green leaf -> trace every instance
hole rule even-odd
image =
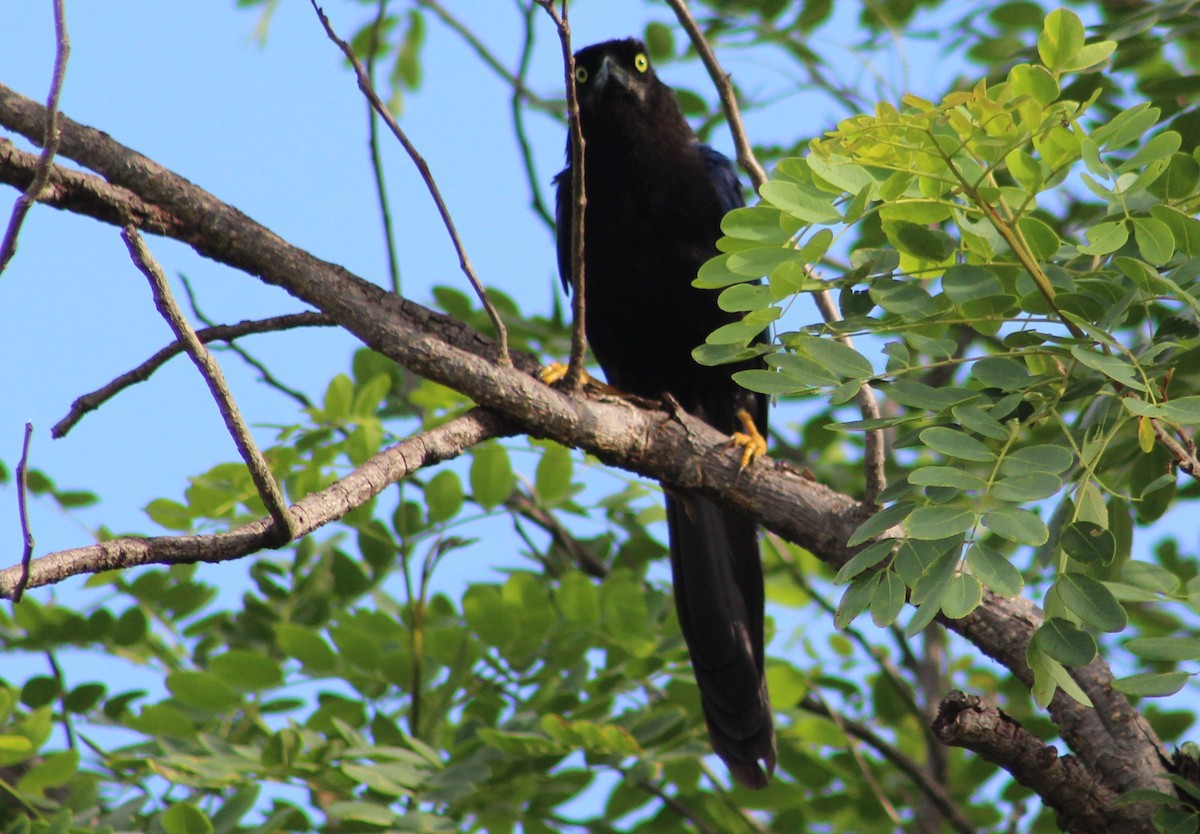
[[[1131,639],[1125,643],[1125,648],[1136,656],[1149,661],[1171,661],[1175,662],[1200,660],[1200,639],[1190,638],[1156,637],[1141,637]]]
[[[1161,697],[1175,694],[1188,682],[1191,677],[1187,672],[1174,672],[1158,673],[1148,672],[1135,674],[1114,680],[1112,684],[1113,688],[1128,695],[1143,697]]]
[[[1035,259],[1041,262],[1049,261],[1059,250],[1061,242],[1053,229],[1046,223],[1032,216],[1027,215],[1020,218],[1018,222],[1018,228],[1028,244],[1031,252]]]
[[[1050,617],[1035,632],[1034,637],[1040,649],[1049,657],[1068,666],[1082,666],[1090,663],[1097,653],[1097,644],[1092,636],[1064,618]]]
[[[78,750],[68,750],[63,752],[49,753],[21,776],[17,784],[19,791],[40,794],[48,788],[57,788],[66,785],[78,771],[80,756]]]
[[[944,427],[932,427],[921,432],[919,436],[922,442],[934,450],[951,457],[980,462],[992,461],[996,457],[985,445],[978,440],[962,432]]]
[[[472,459],[470,470],[470,481],[473,500],[485,509],[490,509],[507,500],[515,485],[515,481],[508,452],[504,447],[497,443],[491,442],[476,447],[471,451]]]
[[[891,554],[896,545],[896,540],[882,540],[871,544],[852,557],[839,570],[835,580],[839,584],[844,584],[859,574],[881,562]]]
[[[1117,46],[1117,42],[1105,40],[1083,46],[1062,69],[1068,72],[1075,72],[1090,68],[1103,62],[1114,52]]]
[[[975,543],[968,548],[966,558],[968,568],[984,585],[997,594],[1004,597],[1014,597],[1020,593],[1023,588],[1023,579],[1019,570],[1003,555],[989,546]]]
[[[1060,541],[1061,547],[1071,558],[1083,563],[1111,564],[1116,554],[1116,539],[1110,531],[1099,525],[1089,522],[1074,522],[1062,530]]]
[[[179,502],[164,498],[158,498],[151,501],[145,506],[144,511],[151,520],[166,529],[178,531],[187,531],[191,529],[192,523],[192,514],[188,508]]]
[[[939,230],[931,229],[926,226],[903,220],[895,220],[884,223],[884,230],[891,242],[901,251],[922,259],[937,262],[945,260],[954,250],[955,244],[948,234]]]
[[[881,579],[873,591],[870,606],[872,621],[876,627],[885,627],[893,624],[906,604],[907,598],[907,589],[903,581],[892,571],[883,571]]]
[[[849,538],[847,546],[854,547],[867,541],[899,524],[915,509],[913,505],[905,503],[898,503],[880,510],[860,525]]]
[[[1075,460],[1073,453],[1065,447],[1045,444],[1038,444],[1019,449],[1004,458],[1000,465],[1000,472],[1004,475],[1009,476],[1040,472],[1058,475],[1070,469]]]
[[[535,488],[540,499],[546,505],[552,505],[561,502],[571,495],[573,464],[570,449],[556,443],[547,443],[544,449],[535,473]]]
[[[834,339],[807,338],[801,341],[797,347],[843,379],[860,379],[870,377],[874,372],[870,361],[852,348]]]
[[[961,619],[975,610],[982,600],[982,586],[980,582],[975,576],[960,573],[952,577],[945,593],[942,598],[941,606],[942,614],[951,619]]]
[[[1085,33],[1082,23],[1077,15],[1069,10],[1060,8],[1049,13],[1045,18],[1043,31],[1039,36],[1037,44],[1039,56],[1043,64],[1052,71],[1064,71],[1075,62],[1084,45]]]
[[[1038,501],[1057,494],[1063,486],[1063,482],[1058,476],[1042,472],[1032,472],[1004,477],[993,484],[989,494],[1003,501],[1018,503]]]
[[[207,815],[193,805],[186,803],[179,803],[171,806],[160,816],[160,823],[167,834],[213,834],[213,826]]]
[[[1175,253],[1175,239],[1170,228],[1164,223],[1152,218],[1136,217],[1131,219],[1134,227],[1135,239],[1139,252],[1144,260],[1150,264],[1156,266],[1162,265],[1171,259]]]
[[[424,494],[430,523],[440,523],[453,518],[460,511],[464,498],[463,488],[458,474],[446,468],[436,474],[425,485]]]
[[[327,388],[324,399],[323,408],[326,419],[332,422],[339,422],[350,418],[354,394],[354,387],[351,378],[344,374],[339,374],[332,379]]]
[[[1001,537],[1020,544],[1037,546],[1045,543],[1049,537],[1049,532],[1044,522],[1033,512],[1015,507],[1001,506],[983,514],[981,524]]]
[[[235,690],[214,674],[202,671],[180,670],[167,675],[165,682],[167,688],[176,699],[185,705],[198,709],[216,711],[226,710],[238,703],[240,699]]]
[[[1024,364],[1006,357],[988,357],[976,361],[972,367],[971,374],[985,386],[998,388],[1003,391],[1010,391],[1022,389],[1029,385],[1032,379]]]
[[[992,439],[1005,440],[1009,434],[1008,430],[997,420],[977,405],[956,405],[952,410],[953,417],[965,428],[975,433]]]
[[[980,477],[957,467],[943,466],[926,466],[915,470],[907,476],[909,483],[919,486],[932,486],[968,490],[984,490],[988,484]]]
[[[1148,102],[1140,102],[1116,115],[1104,125],[1094,130],[1090,138],[1099,146],[1107,150],[1115,150],[1142,139],[1149,130],[1157,123],[1160,113],[1158,108],[1151,107]]]
[[[266,655],[257,652],[239,649],[234,649],[209,658],[209,670],[234,688],[248,691],[265,689],[279,684],[283,678],[282,671],[277,661]]]
[[[1127,626],[1128,620],[1125,610],[1106,586],[1097,580],[1084,574],[1073,572],[1065,572],[1059,576],[1053,587],[1064,604],[1086,624],[1107,632],[1120,632]]]
[[[1088,244],[1078,246],[1079,251],[1085,254],[1096,256],[1106,255],[1116,251],[1126,244],[1128,237],[1128,229],[1124,220],[1101,222],[1089,228],[1086,233]]]
[[[833,206],[828,195],[814,189],[810,189],[794,182],[775,180],[769,180],[760,189],[760,194],[765,200],[805,223],[820,224],[831,224],[841,220],[841,215]]]
[[[782,225],[782,212],[777,208],[765,205],[737,208],[725,215],[721,222],[721,229],[724,234],[739,239],[780,246],[790,240],[791,235]]]
[[[976,519],[975,513],[971,508],[950,505],[920,506],[912,512],[904,522],[904,530],[912,538],[926,540],[938,540],[947,538],[970,530]]]
[[[957,306],[962,304],[1004,294],[1005,290],[1003,284],[994,272],[982,266],[960,264],[948,268],[942,276],[941,280],[943,291]]]
[[[872,602],[875,590],[881,580],[881,572],[866,574],[861,574],[851,583],[843,594],[835,613],[835,626],[840,629],[844,629],[852,623]]]
[[[314,672],[325,672],[333,670],[337,665],[337,657],[327,643],[313,630],[302,626],[289,623],[277,623],[275,627],[276,639],[280,649],[286,655],[296,659]]]
[[[751,391],[772,396],[785,396],[806,391],[814,386],[800,381],[791,375],[771,370],[754,369],[735,372],[732,377],[737,384]]]
[[[1071,355],[1082,364],[1097,371],[1115,381],[1135,390],[1145,392],[1147,389],[1138,372],[1123,356],[1112,354],[1106,354],[1088,348],[1082,345],[1075,345],[1071,350]]]

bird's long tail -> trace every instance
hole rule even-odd
[[[764,788],[777,762],[773,719],[764,674],[763,647],[763,577],[755,524],[749,516],[692,493],[669,493],[666,498],[674,592],[678,617],[689,650],[713,749],[725,762],[734,778],[747,787]]]

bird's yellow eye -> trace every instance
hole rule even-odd
[[[634,65],[638,72],[643,73],[647,71],[649,67],[649,61],[647,55],[644,53],[639,53],[635,56]]]
[[[589,75],[588,70],[584,67],[580,66],[575,68],[575,79],[577,83],[582,84],[588,80]]]

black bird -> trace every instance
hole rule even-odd
[[[610,384],[625,392],[658,400],[669,394],[687,411],[727,434],[743,427],[766,435],[767,399],[746,391],[731,380],[732,372],[759,362],[704,368],[690,354],[715,329],[740,317],[717,307],[716,293],[691,286],[701,265],[716,254],[722,215],[744,203],[736,173],[728,158],[700,143],[684,117],[672,90],[655,75],[644,45],[634,38],[601,43],[580,50],[575,57],[585,161],[584,263],[587,338]],[[668,490],[666,500],[675,601],[681,627],[689,649],[712,745],[738,782],[753,788],[765,787],[777,761],[772,713],[765,682],[763,650],[764,588],[755,521],[746,514],[697,494]],[[571,149],[568,141],[568,167],[556,177],[559,271],[565,288],[571,289]]]

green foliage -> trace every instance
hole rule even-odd
[[[1089,631],[1122,632],[1129,620],[1113,589],[1131,583],[1123,571],[1131,550],[1113,532],[1156,491],[1172,489],[1174,478],[1147,480],[1142,462],[1186,439],[1200,418],[1195,359],[1200,353],[1196,296],[1200,153],[1184,154],[1180,133],[1161,127],[1162,112],[1143,101],[1097,123],[1089,117],[1100,90],[1079,102],[1062,91],[1068,73],[1091,70],[1114,54],[1116,41],[1085,42],[1084,27],[1072,12],[1058,9],[1047,16],[1037,42],[1039,62],[1013,64],[1003,80],[948,94],[939,104],[908,96],[902,110],[881,103],[874,114],[845,119],[802,158],[784,159],[761,190],[762,202],[726,217],[721,255],[704,267],[696,285],[720,288],[723,306],[750,311],[757,324],[745,331],[717,330],[708,344],[747,349],[758,322],[780,320],[801,294],[840,292],[845,319],[791,329],[780,323],[767,371],[742,371],[736,376],[747,388],[778,396],[817,394],[837,405],[868,385],[890,401],[885,419],[842,423],[843,430],[896,430],[896,446],[912,452],[886,496],[904,515],[886,518],[906,535],[909,549],[869,548],[838,575],[845,582],[869,569],[883,570],[883,581],[851,583],[839,613],[843,624],[868,605],[877,626],[899,617],[906,594],[918,607],[912,622],[923,625],[935,611],[959,619],[980,603],[982,586],[1005,596],[1021,591],[1020,573],[1004,564],[1002,552],[1029,545],[1058,576],[1044,597],[1049,618],[1030,650],[1041,703],[1068,679],[1061,665],[1084,665],[1097,654]],[[824,281],[805,267],[857,230],[860,243],[849,243],[850,265]],[[1087,194],[1101,202],[1069,224],[1046,209]],[[886,361],[879,368],[849,343],[850,336],[882,343]],[[926,541],[921,570],[904,569],[905,554],[920,554]]]
[[[787,95],[803,71],[847,116],[819,139],[792,134],[757,152],[775,167],[758,204],[728,214],[719,256],[697,278],[746,319],[717,331],[695,355],[709,365],[765,354],[768,370],[742,372],[743,385],[782,398],[809,396],[807,412],[780,410],[771,454],[799,463],[836,491],[859,493],[863,434],[883,429],[894,452],[885,507],[854,534],[862,549],[835,574],[812,554],[768,536],[763,547],[774,639],[766,665],[780,729],[777,780],[759,794],[730,788],[708,751],[699,701],[663,574],[658,490],[550,442],[520,439],[483,444],[456,461],[413,475],[292,548],[258,556],[238,582],[232,566],[152,568],[93,576],[78,597],[29,595],[0,621],[4,655],[51,658],[50,670],[0,684],[0,829],[13,832],[124,831],[231,834],[286,831],[893,831],[913,823],[922,795],[899,756],[940,774],[949,801],[979,830],[1056,830],[1051,811],[1022,813],[1034,795],[978,756],[931,746],[926,717],[942,693],[929,677],[998,699],[1011,717],[1049,743],[1058,733],[1042,709],[1058,689],[1086,702],[1068,670],[1104,654],[1126,675],[1116,681],[1168,744],[1182,743],[1196,712],[1186,701],[1138,702],[1180,693],[1200,660],[1200,579],[1196,556],[1168,539],[1149,547],[1142,528],[1199,491],[1179,478],[1164,436],[1188,440],[1199,422],[1200,130],[1195,102],[1199,36],[1186,3],[1086,8],[1097,25],[1022,0],[956,6],[931,0],[885,0],[856,7],[865,51],[899,31],[963,55],[981,71],[934,101],[909,95],[896,106],[837,83],[819,45],[846,30],[831,0],[715,0],[693,3],[721,55],[786,66]],[[363,349],[266,452],[290,501],[323,489],[389,445],[471,408],[458,392],[411,375]],[[393,110],[422,85],[426,45],[435,26],[455,31],[449,3],[367,4],[352,46],[371,63]],[[927,625],[969,614],[986,594],[1034,594],[1048,615],[1024,654],[1035,678],[1032,690]],[[244,465],[220,462],[145,508],[150,522],[169,531],[215,534],[264,514]],[[561,312],[537,317],[491,288],[515,348],[560,358],[569,345]],[[696,59],[682,32],[658,7],[640,29],[658,66]],[[471,294],[437,286],[432,303],[467,326],[490,333],[490,321]],[[721,123],[715,93],[678,87],[680,103],[705,138]],[[1170,794],[1140,792],[1125,800],[1155,802],[1163,830],[1193,830],[1196,816]],[[559,114],[558,102],[520,65],[512,105]],[[31,471],[29,489],[69,510],[96,500]],[[798,323],[807,295],[832,291],[842,322]],[[866,421],[850,409],[864,384],[885,402],[884,417]],[[765,325],[777,328],[775,346],[750,344]],[[276,0],[238,0],[263,11],[263,34]],[[488,65],[489,32],[467,45]],[[743,101],[750,115],[784,94]],[[876,741],[865,743],[844,718],[867,725]]]

